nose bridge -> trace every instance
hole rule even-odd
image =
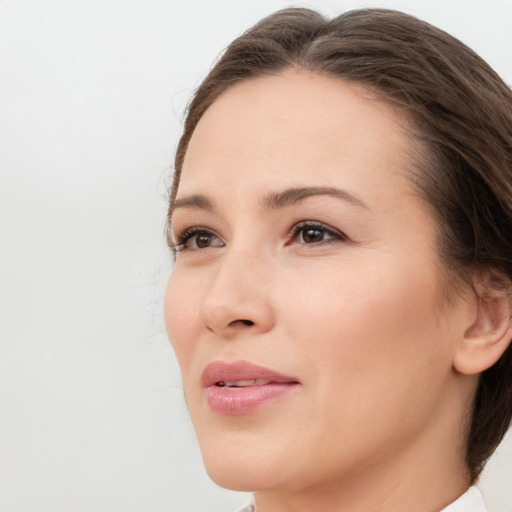
[[[265,263],[261,254],[257,256],[253,252],[247,249],[233,247],[226,250],[216,263],[216,268],[209,288],[205,294],[200,313],[204,325],[210,330],[220,335],[232,335],[241,330],[249,330],[260,333],[270,329],[273,323],[273,314],[267,285]]]

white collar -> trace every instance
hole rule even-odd
[[[486,512],[485,505],[481,494],[477,487],[473,486],[459,498],[454,502],[446,507],[440,512]]]

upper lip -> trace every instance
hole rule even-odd
[[[275,383],[298,383],[299,381],[294,377],[281,374],[271,369],[248,362],[244,361],[222,362],[224,361],[213,361],[206,366],[202,374],[201,379],[202,384],[204,388],[214,385],[219,382],[251,380],[255,379],[266,380]]]

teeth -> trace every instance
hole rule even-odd
[[[227,381],[220,381],[215,384],[221,387],[236,388],[252,386],[258,386],[265,385],[270,383],[270,381],[262,379],[253,379],[249,380]]]

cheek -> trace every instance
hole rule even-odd
[[[294,344],[288,351],[295,354],[299,351],[305,374],[305,390],[308,394],[308,416],[319,419],[314,424],[306,420],[300,431],[302,441],[318,447],[317,439],[330,438],[344,439],[344,443],[329,447],[324,459],[324,466],[331,460],[351,459],[349,454],[379,446],[384,453],[418,434],[434,413],[451,373],[451,362],[449,333],[439,325],[435,311],[437,295],[434,278],[405,269],[393,275],[390,271],[385,275],[367,265],[363,273],[329,273],[329,278],[323,279],[320,273],[313,283],[308,284],[306,294],[298,288],[287,288],[288,302],[282,308],[288,312],[287,336],[283,336]],[[333,280],[333,275],[341,276]]]
[[[193,321],[193,317],[197,317],[197,299],[194,292],[195,288],[186,285],[177,273],[172,273],[168,281],[165,294],[164,305],[164,314],[166,331],[179,363],[183,375],[185,376],[192,360],[196,347],[194,341],[196,338],[197,322]]]
[[[319,375],[315,376],[326,389],[334,383],[345,388],[378,392],[382,386],[404,386],[418,381],[422,374],[431,375],[439,371],[448,372],[451,366],[449,341],[439,322],[435,309],[438,299],[436,276],[402,266],[395,273],[389,265],[384,273],[380,265],[374,268],[369,264],[358,270],[355,265],[350,272],[337,272],[317,273],[315,279],[308,284],[306,292],[287,287],[287,298],[283,310],[293,311],[288,327],[290,334],[312,362],[312,368],[317,368]]]

